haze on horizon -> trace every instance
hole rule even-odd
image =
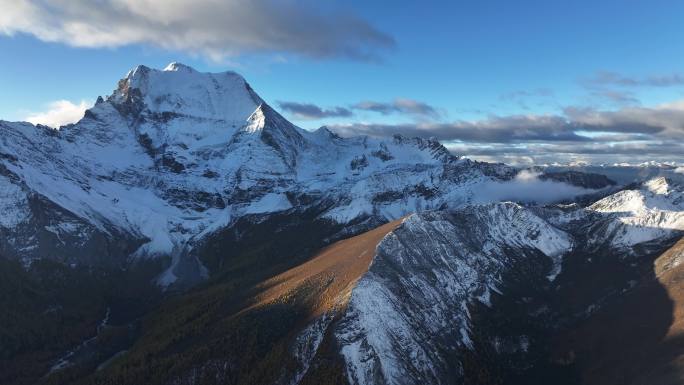
[[[657,161],[684,164],[684,54],[681,49],[683,2],[673,1],[577,1],[572,3],[525,1],[448,2],[442,1],[402,4],[387,1],[301,2],[263,0],[214,2],[209,0],[165,2],[153,0],[60,1],[0,0],[0,49],[5,60],[0,61],[0,120],[23,120],[57,126],[78,120],[99,95],[108,95],[121,77],[138,63],[161,69],[171,61],[183,62],[201,71],[217,72],[229,69],[241,73],[270,104],[299,126],[312,130],[324,124],[342,135],[389,136],[393,134],[437,138],[459,156],[518,164],[582,161],[602,163]]]

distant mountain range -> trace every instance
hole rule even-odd
[[[624,185],[630,183],[641,182],[658,177],[665,177],[676,181],[680,183],[684,182],[684,166],[669,163],[652,161],[647,163],[633,164],[626,163],[606,165],[608,164],[595,165],[582,163],[566,164],[558,164],[538,166],[532,168],[540,171],[551,172],[562,172],[573,171],[585,173],[594,173],[604,175],[617,182]]]

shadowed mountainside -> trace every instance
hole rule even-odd
[[[684,238],[662,253],[644,259],[640,275],[629,281],[629,288],[593,312],[588,318],[566,332],[561,334],[557,342],[558,360],[574,361],[580,372],[583,383],[591,385],[632,384],[680,384],[684,378],[684,288],[684,266],[680,265],[684,257]],[[598,276],[587,275],[585,279],[590,282]],[[600,269],[608,275],[607,269]]]
[[[284,380],[284,372],[295,373],[300,370],[292,357],[290,348],[298,333],[314,318],[338,306],[342,307],[356,280],[366,272],[380,240],[402,221],[397,220],[360,235],[339,241],[315,253],[308,260],[303,256],[273,259],[273,250],[268,247],[242,255],[235,251],[231,252],[234,265],[244,267],[226,271],[212,281],[178,297],[170,299],[144,320],[142,336],[126,354],[114,360],[110,366],[77,383],[92,384],[140,384],[203,384],[207,383],[250,384],[276,383]],[[287,249],[288,240],[299,245],[309,243],[296,241],[296,234],[287,232],[273,235],[271,241]],[[261,239],[270,224],[262,223],[255,227],[259,229],[240,242],[243,247]],[[282,259],[305,260],[302,264],[276,272],[273,268],[288,266]],[[59,373],[50,379],[48,383],[79,380],[68,377],[68,373]],[[341,369],[329,375],[345,382]],[[270,263],[270,268],[256,274],[258,265]],[[241,274],[244,270],[251,271],[250,275]],[[297,253],[307,253],[300,248]]]

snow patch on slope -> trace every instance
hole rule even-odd
[[[0,226],[7,228],[11,228],[27,220],[30,216],[30,211],[28,207],[28,198],[25,192],[18,186],[14,184],[8,179],[0,175]]]
[[[287,210],[293,207],[286,194],[280,193],[268,193],[248,206],[244,213],[249,214],[274,213]]]

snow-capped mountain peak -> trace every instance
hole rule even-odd
[[[162,71],[140,65],[128,73],[108,100],[119,106],[129,104],[127,110],[148,115],[160,114],[167,118],[175,116],[184,116],[230,122],[244,122],[263,101],[251,88],[243,77],[234,72],[210,73],[202,73],[180,63],[171,63]]]
[[[180,72],[178,71],[193,72],[197,72],[194,68],[178,62],[171,62],[162,70],[166,72],[169,71],[173,71]]]
[[[657,210],[660,211],[678,211],[684,209],[684,192],[679,185],[663,177],[657,177],[644,182],[638,188],[624,190],[603,199],[593,204],[590,209],[600,212],[629,213],[634,213]]]
[[[663,177],[657,177],[632,188],[623,190],[604,198],[589,206],[588,210],[598,217],[595,221],[595,229],[589,232],[593,234],[590,242],[598,245],[609,244],[620,249],[629,250],[635,245],[656,240],[668,238],[684,232],[684,191],[681,186]]]
[[[649,180],[644,183],[644,187],[654,194],[661,195],[668,195],[671,191],[671,184],[673,183],[664,177],[658,177]]]
[[[342,138],[326,129],[310,132],[293,125],[259,97],[241,76],[233,72],[201,73],[179,63],[171,63],[164,71],[140,66],[130,71],[107,100],[99,100],[79,122],[56,131],[21,123],[0,123],[0,176],[5,168],[9,179],[0,183],[13,185],[2,189],[12,201],[1,207],[10,211],[27,196],[41,196],[73,221],[105,238],[124,233],[136,246],[135,256],[174,255],[174,261],[207,235],[233,225],[241,218],[254,215],[265,216],[289,210],[315,210],[321,218],[342,224],[357,223],[359,231],[412,212],[463,204],[472,200],[474,183],[495,179],[497,174],[467,162],[461,162],[436,141],[398,136],[387,140],[364,137]],[[61,257],[52,250],[44,250],[29,237],[22,239],[15,234],[7,234],[13,243],[6,252],[19,258],[79,258],[69,249]],[[74,226],[66,226],[63,219],[45,224],[35,218],[51,217],[44,210],[15,216],[22,225],[62,229],[58,236],[64,238]],[[182,274],[169,271],[164,282],[169,283]],[[80,229],[81,242],[86,243],[93,237]]]

